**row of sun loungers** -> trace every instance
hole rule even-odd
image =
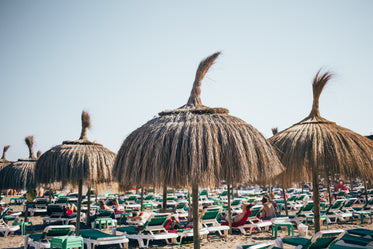
[[[343,230],[338,230],[322,231],[317,233],[310,239],[305,238],[301,237],[293,237],[278,239],[277,240],[259,244],[251,245],[246,245],[238,246],[237,249],[251,249],[274,248],[272,249],[284,248],[284,244],[293,246],[298,249],[319,248],[342,249],[367,248],[373,248],[373,230],[358,228],[357,229]]]

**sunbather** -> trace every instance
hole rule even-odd
[[[77,212],[78,209],[77,208],[75,205],[76,204],[68,204],[66,208],[66,212],[67,216],[71,217],[74,216],[74,212]]]
[[[261,218],[267,218],[276,217],[276,211],[273,204],[272,203],[269,199],[269,197],[265,196],[264,196],[262,200],[263,208],[262,215],[261,213]]]
[[[243,210],[241,214],[236,215],[232,217],[232,226],[235,227],[245,224],[245,221],[246,223],[248,217],[252,214],[251,210],[250,209],[255,205],[252,203],[243,203],[242,206],[242,210]],[[228,225],[228,218],[226,215],[225,221],[222,222],[221,225]]]

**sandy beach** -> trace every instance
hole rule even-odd
[[[275,239],[271,236],[271,231],[255,232],[250,235],[242,235],[238,232],[234,231],[233,234],[228,236],[227,240],[217,235],[208,235],[207,239],[202,240],[201,247],[207,249],[212,249],[235,248],[239,245],[254,244],[270,241]],[[26,237],[21,235],[20,231],[18,231],[14,234],[8,235],[5,239],[2,235],[0,238],[0,248],[4,248],[20,249],[24,247],[24,238]],[[353,223],[350,222],[341,224],[329,224],[329,230],[340,229],[344,229],[344,230],[363,227],[369,229],[373,229],[373,224],[368,223],[360,224],[360,220],[354,219]],[[167,245],[166,243],[158,241],[151,242],[149,248],[162,248],[166,249],[175,248],[193,248],[193,243],[192,239],[187,239],[180,245]],[[42,215],[38,216],[34,216],[30,217],[30,221],[34,224],[34,233],[41,233],[43,228],[43,219],[47,215]],[[101,249],[120,248],[119,245],[113,245],[109,246],[99,246],[95,248]],[[287,230],[284,228],[279,231],[278,236],[280,238],[287,236]],[[136,241],[130,240],[129,248],[139,248]],[[314,234],[313,227],[310,225],[307,238],[309,238]],[[21,211],[22,206],[10,206],[15,211]],[[111,233],[111,229],[103,229],[104,232]],[[296,228],[293,235],[298,236],[298,230]],[[30,234],[30,229],[26,231]],[[323,230],[327,229],[324,225]],[[293,247],[284,247],[288,249]],[[367,218],[364,222],[368,222]]]

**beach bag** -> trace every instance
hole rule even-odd
[[[308,226],[303,224],[304,223],[300,223],[298,226],[299,236],[304,237],[306,237],[308,232]]]

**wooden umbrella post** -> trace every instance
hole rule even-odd
[[[229,230],[229,234],[233,233],[232,232],[232,222],[231,201],[231,188],[229,183],[227,188],[228,204],[228,216]]]
[[[284,182],[283,180],[282,188],[283,192],[284,203],[285,209],[285,213],[287,217],[288,215],[288,208],[286,194],[286,188],[284,186]]]
[[[320,209],[319,190],[319,180],[317,166],[313,165],[312,172],[313,191],[314,210],[314,217],[315,229],[315,233],[319,232],[321,230],[320,213]]]
[[[366,203],[368,203],[368,198],[367,183],[367,179],[362,180],[364,181],[365,195]]]
[[[141,200],[140,207],[140,211],[143,211],[143,204],[144,194],[144,190],[142,186],[141,189]]]
[[[162,213],[165,213],[167,209],[167,187],[165,184],[163,187],[163,196],[162,209]]]
[[[89,183],[88,190],[88,203],[86,216],[87,218],[87,224],[89,227],[90,221],[90,209],[91,203],[90,205],[91,201],[91,186]]]
[[[49,188],[49,205],[52,201],[52,199],[51,188]]]
[[[79,180],[78,195],[78,202],[76,224],[76,236],[79,236],[80,222],[81,203],[82,201],[82,188],[83,182],[82,184],[82,179]]]
[[[328,196],[329,204],[330,204],[332,203],[331,198],[331,192],[330,183],[329,176],[326,171],[325,176],[325,177],[327,185]]]
[[[192,196],[193,216],[193,233],[194,249],[200,249],[200,245],[199,226],[199,209],[198,190],[198,185],[197,183],[193,183],[192,188]]]

